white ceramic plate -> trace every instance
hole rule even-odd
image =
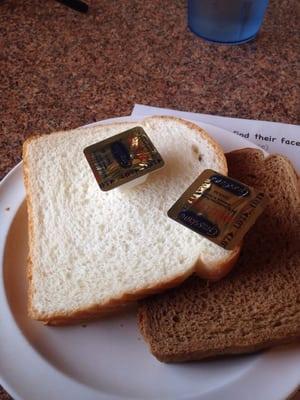
[[[76,400],[116,399],[171,400],[179,399],[224,400],[244,399],[271,400],[283,399],[295,389],[300,380],[300,347],[294,346],[283,347],[246,356],[226,358],[220,360],[176,365],[169,365],[158,362],[149,352],[137,328],[134,308],[125,313],[82,326],[62,327],[48,327],[29,319],[26,314],[26,287],[25,270],[27,251],[27,222],[25,196],[22,175],[22,166],[20,162],[0,184],[0,262],[2,273],[0,283],[0,369],[2,384],[16,400],[51,400],[55,399]],[[223,147],[226,151],[244,147],[256,147],[249,142],[231,133],[210,125],[201,124]],[[132,120],[129,116],[120,120]]]

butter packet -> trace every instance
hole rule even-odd
[[[209,169],[207,169],[198,177],[171,208],[168,212],[168,216],[178,222],[203,236],[222,247],[229,250],[239,244],[246,233],[255,222],[258,217],[263,211],[266,205],[266,199],[264,194],[238,181]]]
[[[164,162],[161,156],[142,127],[138,126],[128,130],[85,148],[84,153],[98,183],[100,188],[105,192],[134,180],[139,183],[141,182],[141,177],[164,166]]]

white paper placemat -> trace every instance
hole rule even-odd
[[[214,125],[232,132],[243,137],[259,146],[271,154],[278,153],[285,155],[292,161],[297,171],[300,172],[300,126],[273,122],[233,118],[181,111],[135,104],[131,116],[139,118],[150,115],[158,114],[165,115],[172,115],[200,122],[208,123]]]

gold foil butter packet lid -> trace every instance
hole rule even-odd
[[[255,222],[258,217],[263,211],[266,205],[266,199],[264,194],[238,181],[209,169],[204,171],[191,185],[171,208],[168,212],[168,216],[178,222],[222,247],[226,249],[232,249],[239,244],[246,233]]]
[[[98,183],[101,190],[106,191],[110,190],[134,180],[138,183],[145,181],[141,177],[164,166],[164,162],[161,156],[142,127],[138,126],[128,130],[85,148],[84,153]]]

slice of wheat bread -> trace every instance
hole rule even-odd
[[[226,251],[168,218],[167,211],[191,182],[207,167],[227,174],[226,160],[221,148],[199,127],[189,122],[169,117],[150,117],[139,123],[145,130],[161,154],[165,162],[164,168],[150,175],[144,184],[131,190],[101,192],[83,153],[85,147],[137,125],[136,123],[120,123],[41,136],[29,139],[23,146],[24,172],[29,218],[29,312],[31,317],[52,324],[61,324],[84,319],[89,319],[106,313],[125,303],[179,284],[195,271],[200,275],[218,278],[229,270],[237,258],[240,249]]]
[[[246,236],[240,258],[233,271],[220,282],[206,282],[193,275],[179,287],[163,294],[154,296],[141,302],[138,313],[140,329],[152,352],[159,360],[166,362],[180,362],[227,354],[244,353],[291,341],[300,337],[300,197],[298,177],[289,161],[280,155],[273,155],[265,159],[261,150],[245,149],[227,154],[229,175],[263,191],[269,196],[269,202],[267,208]]]

